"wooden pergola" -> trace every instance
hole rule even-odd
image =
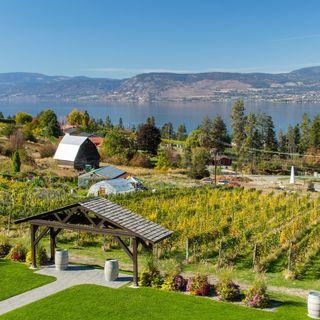
[[[97,197],[33,216],[18,220],[14,223],[30,223],[32,267],[36,268],[36,247],[41,239],[48,234],[50,235],[50,256],[52,261],[54,261],[57,235],[64,229],[91,233],[95,234],[112,235],[133,262],[133,278],[135,285],[138,285],[138,245],[140,244],[147,248],[152,249],[152,246],[170,236],[173,233],[167,229],[132,212],[104,198]],[[123,238],[132,238],[132,251],[123,239]]]

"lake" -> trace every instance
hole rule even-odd
[[[60,102],[18,103],[12,103],[0,102],[0,110],[6,115],[12,115],[19,111],[24,111],[29,113],[35,115],[45,108],[53,108],[61,121],[74,108],[81,110],[87,110],[92,117],[105,119],[108,114],[113,122],[117,124],[120,117],[123,119],[125,126],[129,127],[144,122],[148,116],[154,116],[156,120],[157,125],[161,126],[163,123],[171,121],[176,128],[181,123],[185,123],[188,131],[192,130],[200,123],[204,116],[214,117],[215,115],[220,114],[229,127],[230,123],[230,113],[232,106],[232,102],[221,103],[201,102],[188,102],[182,103],[168,102],[140,104],[138,103],[80,103],[76,102],[64,103]],[[294,125],[300,121],[303,113],[308,113],[311,118],[320,113],[320,104],[293,104],[274,103],[264,102],[245,102],[247,112],[264,112],[272,116],[277,130],[280,129],[286,130],[289,124]]]

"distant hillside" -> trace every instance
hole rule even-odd
[[[51,76],[32,73],[6,73],[0,74],[0,100],[14,101],[19,100],[55,100],[74,101],[78,100],[93,101],[125,100],[130,101],[173,101],[206,100],[218,101],[237,98],[261,100],[308,101],[320,101],[320,67],[309,67],[286,73],[277,74],[259,73],[239,73],[215,72],[186,74],[164,73],[148,73],[121,80],[117,79],[81,77]]]

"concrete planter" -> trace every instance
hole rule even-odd
[[[119,272],[119,265],[118,260],[106,260],[105,263],[104,272],[105,280],[108,281],[114,281],[118,278]]]
[[[314,291],[313,291],[308,294],[308,316],[311,318],[316,319],[320,319],[320,292]]]
[[[68,267],[69,258],[68,254],[68,250],[64,249],[56,249],[55,252],[55,266],[56,270],[66,270]]]

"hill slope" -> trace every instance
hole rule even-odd
[[[309,67],[286,73],[277,74],[259,73],[243,73],[215,72],[187,74],[163,73],[153,73],[141,74],[125,80],[102,78],[53,76],[31,73],[6,73],[0,74],[0,100],[66,100],[105,101],[112,100],[145,101],[154,101],[171,100],[175,101],[188,100],[223,100],[233,98],[246,98],[262,100],[303,100],[316,101],[320,100],[320,67]]]

